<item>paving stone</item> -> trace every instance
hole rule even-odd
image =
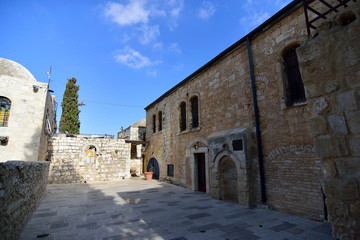
[[[295,227],[297,225],[295,225],[291,223],[286,222],[272,227],[270,228],[269,229],[277,232],[286,230],[287,229]]]
[[[238,205],[216,200],[205,194],[196,192],[176,186],[155,181],[135,180],[123,180],[88,184],[48,185],[48,194],[30,220],[24,230],[20,240],[37,239],[37,235],[48,233],[49,237],[44,239],[58,240],[71,239],[83,240],[94,239],[129,239],[133,240],[158,239],[198,239],[202,240],[235,239],[251,240],[278,239],[301,240],[306,239],[327,240],[332,239],[328,224],[315,222],[305,218],[293,216],[275,211],[255,208],[251,209]],[[91,196],[97,195],[96,199],[110,199],[105,201],[98,201],[94,204]],[[55,203],[47,204],[54,199],[62,200]],[[131,204],[128,199],[135,199],[137,203]],[[170,192],[167,197],[163,199],[162,194]],[[178,196],[193,196],[183,199]],[[138,204],[146,199],[147,204]],[[158,188],[158,192],[151,192],[154,188]],[[35,214],[43,214],[39,218]],[[313,239],[312,234],[318,237]],[[68,192],[75,193],[69,195]],[[270,230],[272,228],[279,231]]]
[[[64,223],[51,224],[50,227],[50,229],[55,229],[60,228],[69,227],[69,223],[68,222],[64,222]]]
[[[57,214],[57,212],[49,212],[47,213],[36,213],[32,215],[32,218],[40,218],[45,217],[56,216]]]
[[[187,216],[186,217],[192,220],[195,219],[207,217],[212,215],[208,214],[209,213],[198,213],[200,214],[196,214]]]

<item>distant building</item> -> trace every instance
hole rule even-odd
[[[125,142],[131,143],[131,151],[130,155],[132,166],[131,165],[132,171],[135,171],[137,175],[141,174],[145,172],[144,165],[145,167],[144,160],[144,153],[143,144],[145,140],[146,126],[146,119],[143,119],[122,130],[118,132],[117,137],[119,139],[123,139],[128,140]]]
[[[146,119],[143,119],[133,124],[132,125],[125,129],[122,129],[119,133],[118,131],[117,137],[118,139],[135,140],[142,140],[144,135],[146,131]]]
[[[56,107],[55,96],[50,95],[47,83],[38,82],[28,70],[21,65],[8,59],[0,58],[0,162],[11,160],[33,161],[46,160],[47,156],[47,142],[50,135],[55,132],[56,122]]]

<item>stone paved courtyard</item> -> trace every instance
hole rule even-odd
[[[32,216],[22,234],[20,239],[101,239],[105,240],[128,239],[170,239],[175,240],[198,239],[230,239],[258,240],[272,239],[276,240],[285,239],[291,240],[295,239],[302,240],[307,239],[326,240],[331,239],[331,228],[329,224],[266,209],[249,209],[243,206],[213,199],[204,193],[196,192],[177,186],[153,180],[148,182],[142,178],[85,184],[56,184],[48,185],[46,196]]]

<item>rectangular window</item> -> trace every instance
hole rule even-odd
[[[234,140],[232,141],[233,151],[242,151],[243,149],[243,143],[242,139],[237,139],[239,140]]]
[[[196,96],[191,99],[191,103],[192,119],[192,128],[197,128],[199,125],[198,107],[198,96],[197,98]]]
[[[158,114],[158,131],[162,131],[162,112],[161,110]]]
[[[300,72],[297,56],[296,51],[296,47],[298,46],[294,46],[290,48],[283,54],[284,68],[286,76],[287,84],[287,88],[286,105],[289,107],[293,105],[293,104],[305,102],[306,100],[305,92]]]
[[[184,101],[182,104],[181,102],[180,109],[180,129],[181,131],[185,131],[186,129],[186,104]]]
[[[167,176],[173,177],[174,175],[174,165],[172,164],[168,164],[167,167]]]
[[[156,131],[156,116],[154,113],[153,118],[153,133],[157,132]]]

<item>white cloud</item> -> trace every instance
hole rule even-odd
[[[140,32],[142,32],[142,34],[143,35],[139,36],[139,40],[142,44],[146,44],[156,39],[160,34],[159,25],[150,26],[145,24],[139,28]]]
[[[140,23],[147,23],[148,21],[149,11],[145,10],[144,5],[144,1],[140,0],[132,0],[127,4],[129,5],[123,5],[119,3],[112,2],[108,2],[104,10],[104,12],[105,16],[109,18],[114,22],[120,25],[121,26],[130,25]]]
[[[241,22],[242,24],[247,26],[247,28],[253,28],[258,26],[264,22],[270,17],[269,13],[266,12],[261,14],[257,13],[254,13],[246,17],[243,17],[241,20]]]
[[[142,55],[137,51],[128,47],[124,48],[126,49],[116,51],[115,55],[114,56],[115,60],[119,63],[132,68],[137,69],[156,64],[156,63],[151,62],[149,58]]]
[[[151,70],[147,71],[147,75],[152,76],[150,77],[155,77],[157,75],[157,71],[156,70],[150,71]]]
[[[155,49],[159,49],[159,50],[163,49],[163,43],[162,42],[158,42],[154,44],[153,47]]]
[[[206,19],[211,18],[209,17],[213,16],[216,11],[216,10],[214,6],[211,2],[203,2],[202,5],[203,5],[202,8],[199,9],[198,13],[198,17],[205,20]]]
[[[177,21],[183,8],[184,8],[184,1],[182,0],[170,0],[169,2],[168,0],[169,11],[170,17],[168,21],[168,24],[171,31],[173,31],[177,26]]]
[[[178,43],[172,43],[169,48],[170,48],[170,50],[175,52],[179,54],[181,54],[181,51],[178,45]]]

